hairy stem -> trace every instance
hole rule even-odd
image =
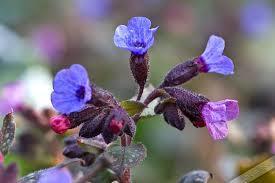
[[[76,183],[85,183],[95,176],[101,171],[107,168],[111,165],[111,161],[110,157],[107,157],[106,155],[102,155],[98,157],[91,168],[89,173],[88,173],[78,180],[74,182]]]
[[[121,176],[120,174],[120,179],[122,183],[131,183],[131,170],[130,168],[126,168],[122,167],[122,171]],[[125,147],[130,145],[131,143],[131,139],[132,141],[131,137],[125,134],[124,133],[121,137],[121,143],[122,149],[123,147],[125,152]],[[124,159],[124,157],[122,161],[122,165],[123,167],[124,161],[123,163]]]

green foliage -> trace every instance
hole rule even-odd
[[[136,101],[128,100],[124,100],[126,101],[123,101],[120,103],[122,107],[126,110],[129,115],[132,116],[141,112],[144,110],[145,106],[144,104]]]
[[[132,168],[138,165],[146,158],[147,154],[147,153],[146,149],[144,145],[140,143],[134,144],[132,144],[128,146],[121,146],[117,143],[114,143],[107,147],[106,153],[114,160],[112,164],[112,169],[119,172],[121,170],[125,168]]]

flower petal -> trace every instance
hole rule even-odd
[[[226,106],[226,121],[230,121],[236,119],[239,115],[239,110],[238,101],[235,100],[231,100],[227,99],[223,101]]]
[[[226,110],[226,105],[225,105],[222,103],[213,102],[209,102],[203,107],[202,111],[202,115],[204,120],[205,120],[206,124],[209,123],[214,123],[222,121],[226,122],[226,114],[225,116]]]
[[[226,56],[220,56],[218,57],[213,57],[207,61],[207,66],[209,70],[206,72],[213,72],[225,75],[230,75],[234,74],[234,65],[231,59]]]
[[[78,64],[74,64],[70,67],[69,72],[70,70],[69,74],[70,72],[70,77],[72,80],[73,81],[79,84],[80,85],[85,85],[89,84],[89,78],[86,70],[82,65]]]
[[[128,49],[128,43],[130,34],[128,30],[127,26],[123,25],[121,25],[117,27],[115,31],[114,38],[114,43],[117,47],[121,48],[125,48]]]
[[[150,29],[151,25],[151,21],[148,18],[144,17],[135,17],[131,18],[128,22],[128,25],[127,25],[129,29],[133,30],[137,30],[136,31],[138,30],[145,29]]]
[[[205,50],[202,55],[206,60],[212,57],[219,56],[217,55],[221,56],[223,53],[225,46],[225,42],[223,38],[213,35],[211,35],[209,39]]]
[[[227,100],[224,100],[216,102],[209,102],[203,107],[202,112],[201,111],[204,121],[205,119],[206,124],[209,123],[214,123],[224,121],[230,121],[237,118],[239,114],[239,111],[238,102],[239,101],[226,99]]]
[[[206,123],[206,125],[210,134],[214,140],[220,140],[226,138],[228,134],[228,127],[226,123],[227,122],[217,122],[215,123]]]
[[[53,92],[51,96],[51,101],[54,108],[58,111],[64,114],[68,114],[72,112],[76,112],[79,111],[85,107],[85,102],[78,100],[79,99],[75,96],[70,94],[60,93]]]
[[[70,173],[67,169],[60,169],[56,168],[54,169],[50,169],[46,171],[46,172],[41,175],[38,181],[38,183],[72,183],[73,179],[72,180],[72,175]]]

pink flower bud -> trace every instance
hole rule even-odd
[[[66,132],[70,127],[70,121],[66,116],[60,115],[58,116],[52,117],[50,120],[50,125],[53,131],[54,131],[59,134],[62,134]]]
[[[4,156],[0,151],[0,164],[2,164],[4,160]]]
[[[118,121],[114,119],[113,119],[110,124],[110,126],[109,126],[111,131],[113,132],[111,133],[118,134],[122,131],[121,130],[123,127],[124,126],[123,121]]]

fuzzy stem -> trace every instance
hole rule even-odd
[[[121,183],[131,183],[131,169],[129,168],[125,168],[125,170],[123,166],[122,169],[123,167],[122,172],[122,173],[120,177]],[[125,147],[130,145],[131,143],[131,139],[132,141],[131,137],[125,134],[124,133],[121,137],[121,145],[125,150]]]
[[[140,101],[141,98],[144,90],[144,86],[145,85],[139,87],[139,89],[137,99],[137,101]]]

